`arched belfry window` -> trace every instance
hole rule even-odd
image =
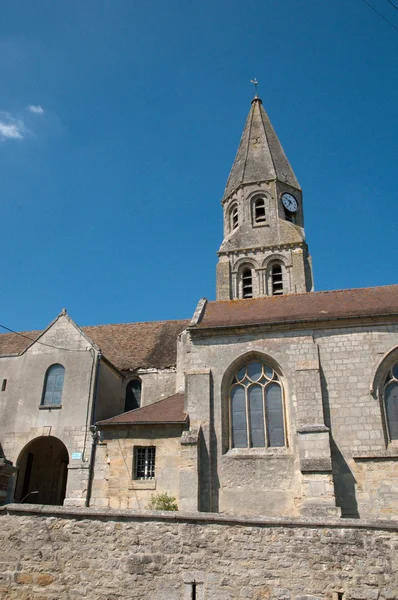
[[[65,373],[65,368],[60,364],[55,364],[50,366],[46,373],[41,404],[44,406],[48,406],[61,405]]]
[[[398,361],[389,370],[385,381],[383,393],[388,434],[390,441],[398,440]]]
[[[283,295],[283,275],[282,268],[281,264],[277,263],[277,264],[272,265],[271,274],[271,279],[272,295]]]
[[[142,384],[139,379],[133,379],[128,383],[126,388],[125,403],[125,412],[126,412],[140,408],[141,402],[141,398]]]
[[[292,213],[284,208],[285,217],[286,221],[290,222],[294,224],[296,223],[296,213]]]
[[[230,213],[230,231],[232,231],[237,228],[239,223],[238,211],[238,207],[235,203],[231,208]]]
[[[249,267],[245,267],[242,272],[242,297],[245,298],[252,298],[253,296],[253,282],[252,269]]]
[[[266,220],[265,203],[265,199],[261,197],[259,197],[254,200],[253,205],[253,222],[256,224],[264,223]]]
[[[285,447],[285,435],[283,401],[283,392],[279,376],[274,369],[264,362],[260,361],[251,361],[242,366],[234,375],[230,389],[230,446],[236,448]]]

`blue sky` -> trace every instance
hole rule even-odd
[[[394,265],[396,255],[398,120],[398,33],[360,0],[203,0],[199,3],[178,0],[138,2],[134,0],[39,0],[3,0],[0,30],[0,176],[1,238],[0,323],[18,331],[45,327],[64,306],[79,325],[191,317],[200,296],[214,300],[216,253],[222,239],[221,198],[253,94],[250,78],[260,80],[259,94],[303,188],[307,238],[313,259],[316,290],[382,285],[397,282]],[[398,27],[398,12],[385,0],[368,1]]]

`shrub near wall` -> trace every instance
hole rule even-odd
[[[0,598],[8,600],[72,600],[76,599],[103,600],[131,599],[136,600],[230,600],[234,599],[275,600],[393,600],[398,598],[398,523],[365,523],[358,521],[337,521],[321,524],[305,521],[236,519],[201,513],[192,514],[115,511],[10,505],[0,510]]]

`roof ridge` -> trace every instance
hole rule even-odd
[[[94,325],[87,325],[81,326],[81,329],[84,329],[88,327],[101,327],[114,326],[125,325],[144,324],[167,323],[181,323],[186,321],[190,321],[189,317],[184,319],[170,319],[150,321],[134,321],[130,322],[112,323],[106,323]]]
[[[275,175],[275,180],[279,179],[278,178],[278,174],[273,154],[271,151],[269,138],[267,134],[267,130],[264,121],[262,112],[267,117],[268,117],[263,106],[261,101],[259,104],[259,110],[261,122],[264,132],[265,137],[269,151],[269,152]],[[263,111],[260,109],[263,108]]]
[[[140,324],[141,325],[145,324],[166,323],[179,323],[188,322],[191,320],[188,318],[184,319],[172,319],[168,320],[146,321],[136,321],[124,323],[110,323],[94,325],[90,325],[78,326],[83,330],[89,327],[92,328],[98,327],[102,327]],[[38,336],[44,332],[47,328],[42,329],[26,330],[22,331],[8,332],[0,332],[0,335],[14,335],[29,334],[36,333]]]
[[[373,286],[367,286],[356,288],[341,288],[333,290],[323,290],[307,292],[295,293],[273,296],[263,296],[255,298],[236,299],[230,300],[212,300],[208,301],[210,304],[215,303],[219,303],[226,302],[224,303],[243,302],[249,302],[265,300],[270,299],[277,299],[279,300],[291,298],[291,297],[306,296],[306,297],[316,295],[338,293],[343,293],[353,291],[370,290],[374,290],[381,289],[389,287],[397,287],[398,289],[398,284],[385,284],[387,285]]]
[[[251,138],[254,114],[254,104],[252,104],[250,118],[250,122],[248,135],[247,142],[246,150],[241,179],[242,183],[244,180],[245,174],[247,166]]]

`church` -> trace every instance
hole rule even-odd
[[[222,200],[224,235],[218,254],[215,302],[201,298],[191,316],[185,320],[80,327],[64,309],[44,331],[0,334],[0,502],[145,510],[154,493],[175,497],[179,510],[242,516],[383,519],[398,519],[398,286],[313,292],[312,264],[304,232],[304,204],[302,190],[258,95],[253,98]]]

